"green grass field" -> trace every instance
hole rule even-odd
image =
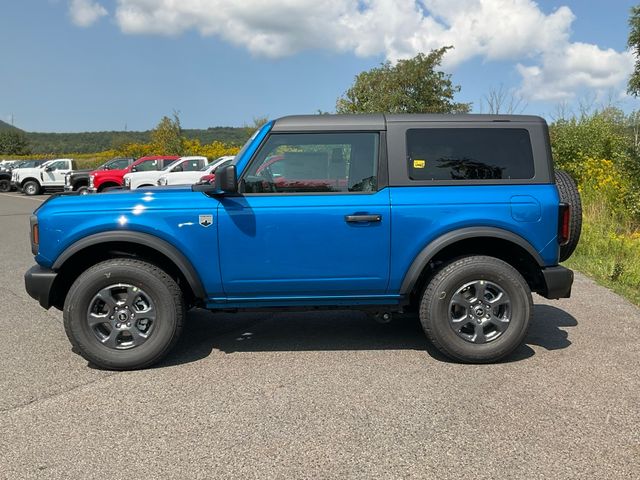
[[[640,307],[640,229],[628,221],[618,220],[601,200],[583,196],[584,208],[583,215],[583,228],[580,242],[573,256],[565,263],[569,267],[579,271],[593,278],[601,284],[608,287],[627,298]]]

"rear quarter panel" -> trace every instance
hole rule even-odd
[[[557,264],[558,254],[557,234],[559,198],[555,184],[541,185],[490,185],[391,187],[392,223],[390,292],[398,291],[410,265],[423,248],[439,237],[449,232],[468,227],[489,227],[500,228],[518,235],[531,244],[547,265]]]

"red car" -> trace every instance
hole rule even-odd
[[[138,159],[132,164],[125,169],[113,170],[96,170],[90,173],[89,178],[89,186],[88,190],[91,192],[101,192],[110,187],[121,187],[123,182],[123,178],[126,173],[138,171],[156,170],[157,171],[162,169],[179,158],[178,156],[146,156]]]

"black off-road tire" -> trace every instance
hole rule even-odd
[[[6,179],[2,179],[1,181],[0,179],[0,192],[9,192],[11,189],[11,185],[10,181]]]
[[[29,180],[22,185],[22,190],[25,195],[30,196],[38,195],[40,193],[41,189],[40,185],[37,182],[33,180]]]
[[[113,370],[125,370],[140,369],[151,366],[159,361],[171,350],[178,340],[182,330],[186,313],[181,290],[174,280],[161,269],[154,265],[135,259],[116,258],[99,263],[82,273],[71,286],[65,301],[63,314],[65,331],[75,351],[92,364],[101,368]],[[87,318],[90,303],[98,291],[116,284],[129,284],[146,292],[154,303],[157,316],[155,330],[143,344],[125,350],[118,350],[103,345],[98,339],[89,325]]]
[[[449,358],[466,363],[488,363],[495,362],[507,356],[520,346],[526,336],[531,318],[533,306],[530,288],[527,283],[517,270],[507,263],[497,258],[486,256],[468,256],[453,261],[441,269],[428,284],[422,296],[419,312],[420,321],[428,338],[437,349]],[[511,318],[506,328],[499,337],[485,343],[473,343],[462,338],[454,330],[450,323],[451,308],[450,303],[454,294],[463,286],[474,281],[490,282],[501,287],[510,300]]]
[[[569,227],[569,240],[567,244],[560,247],[560,252],[559,261],[562,262],[568,259],[577,247],[580,238],[582,223],[582,208],[580,195],[577,187],[572,177],[566,172],[559,170],[555,170],[556,183],[560,197],[561,202],[570,205],[571,216]]]

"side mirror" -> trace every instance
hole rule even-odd
[[[135,165],[131,167],[131,172],[136,172],[138,171],[137,166],[135,166]]]
[[[51,172],[53,169],[53,167],[51,166],[46,166],[45,169],[46,172]]]
[[[235,165],[226,165],[217,169],[215,175],[214,186],[207,182],[192,184],[192,191],[197,191],[219,195],[237,193],[238,187],[236,169]]]
[[[172,169],[172,172],[182,172],[183,170],[182,164],[177,166]]]
[[[216,190],[223,193],[237,193],[238,189],[238,184],[235,165],[226,165],[217,170],[215,174],[215,178],[214,182]]]

